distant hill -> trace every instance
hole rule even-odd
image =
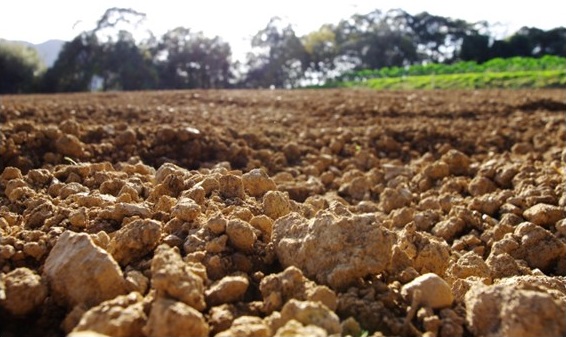
[[[66,41],[60,40],[49,40],[45,42],[38,44],[34,44],[24,41],[12,41],[8,40],[0,39],[1,41],[5,41],[22,44],[33,48],[37,50],[40,57],[44,63],[47,68],[52,66],[56,60],[62,48]]]

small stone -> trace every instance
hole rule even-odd
[[[545,204],[537,204],[524,211],[523,215],[526,219],[535,224],[540,226],[547,227],[553,225],[561,219],[565,218],[565,213],[564,208],[557,206]]]
[[[171,298],[176,299],[198,310],[203,310],[206,306],[204,298],[204,279],[198,274],[186,263],[182,260],[177,248],[171,248],[166,245],[160,245],[156,250],[151,265],[152,283],[152,287],[157,290],[157,295],[161,296],[165,295]]]
[[[0,275],[1,282],[5,289],[0,288],[0,292],[4,291],[4,296],[0,296],[0,307],[2,307],[12,314],[18,316],[27,315],[42,305],[47,296],[48,292],[47,286],[42,278],[30,269],[24,267],[20,267],[4,275]]]
[[[161,336],[182,337],[209,336],[210,329],[203,315],[198,311],[192,307],[183,303],[169,299],[163,298],[157,298],[152,305],[148,321],[142,331],[148,336]]]
[[[68,305],[72,307],[78,304],[92,306],[109,299],[113,298],[126,292],[126,284],[121,270],[117,262],[106,251],[95,245],[89,235],[84,233],[74,233],[66,230],[59,238],[48,256],[44,266],[44,275],[48,282],[53,296],[57,302]]]
[[[469,193],[473,196],[480,196],[489,193],[493,192],[498,188],[493,181],[486,177],[481,176],[477,176],[471,180],[468,186]]]
[[[288,214],[290,211],[290,204],[289,200],[288,195],[283,192],[277,191],[268,191],[263,198],[263,206],[264,214],[275,220],[283,216]]]
[[[138,292],[133,292],[127,295],[122,295],[110,300],[103,302],[97,306],[90,309],[83,314],[78,324],[73,330],[73,332],[84,331],[92,331],[111,336],[123,337],[134,336],[142,336],[142,329],[147,321],[147,317],[144,311],[143,298]]]
[[[428,178],[435,180],[441,179],[448,176],[450,173],[450,168],[448,164],[442,161],[437,161],[430,164],[430,165],[425,168],[424,173]]]
[[[321,337],[326,337],[329,335],[327,331],[317,326],[313,325],[307,325],[305,326],[296,320],[289,320],[285,325],[278,329],[274,336],[275,337],[291,337],[298,336]]]
[[[399,190],[392,188],[387,187],[380,195],[380,200],[379,204],[385,213],[389,213],[393,210],[401,208],[410,205],[412,196],[409,191],[405,189]]]
[[[249,172],[243,175],[242,178],[245,190],[250,196],[255,197],[259,197],[263,196],[267,192],[276,189],[276,184],[263,170],[259,169],[254,169]]]
[[[336,314],[320,302],[302,301],[292,299],[284,305],[281,311],[281,322],[288,322],[292,320],[296,320],[306,326],[313,325],[322,328],[329,334],[340,334],[342,330],[339,318]]]
[[[450,307],[453,301],[453,296],[450,287],[447,282],[434,273],[427,273],[416,278],[412,281],[404,285],[401,290],[401,294],[407,301],[411,302],[417,290],[420,292],[420,300],[418,301],[419,305],[427,306],[436,309]]]
[[[229,329],[223,331],[215,335],[215,337],[228,337],[239,336],[262,337],[268,337],[272,336],[271,329],[263,321],[260,317],[254,316],[242,316],[235,319]]]
[[[219,187],[221,196],[225,198],[236,198],[245,199],[244,185],[242,179],[236,175],[229,174],[222,176],[219,180]]]
[[[254,244],[257,239],[254,229],[251,225],[246,222],[242,220],[237,219],[233,219],[228,222],[226,226],[226,233],[228,236],[230,244],[236,248],[245,252],[249,252],[253,251]]]
[[[133,261],[142,257],[155,249],[159,242],[161,235],[161,223],[157,221],[149,219],[137,219],[124,226],[115,233],[108,246],[108,251],[120,265],[125,266]]]
[[[193,221],[201,212],[200,206],[191,198],[181,198],[173,208],[170,216],[176,217],[184,221]]]
[[[247,278],[242,276],[227,276],[211,285],[210,288],[205,293],[207,302],[210,306],[214,306],[226,303],[238,302],[242,299],[248,288],[249,282]]]
[[[441,157],[441,161],[445,162],[449,167],[451,174],[458,175],[465,175],[468,173],[470,166],[470,159],[468,156],[457,150],[451,149],[445,154]]]
[[[64,134],[55,141],[55,147],[58,153],[62,154],[62,155],[71,157],[71,159],[79,159],[85,156],[84,148],[84,144],[74,135],[68,134]]]
[[[512,279],[506,284],[487,286],[481,283],[474,284],[465,296],[466,318],[470,330],[474,335],[483,336],[564,336],[566,332],[566,314],[564,304],[554,299],[552,295],[542,289],[530,284],[526,286],[517,283]]]

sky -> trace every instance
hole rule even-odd
[[[511,34],[523,26],[534,26],[545,30],[566,25],[566,1],[540,0],[535,1],[483,0],[464,1],[416,0],[345,0],[341,1],[295,0],[274,1],[262,0],[127,0],[66,1],[60,0],[18,0],[16,1],[1,1],[0,6],[0,38],[25,41],[38,44],[51,39],[71,40],[82,31],[94,28],[96,22],[104,13],[107,8],[115,7],[130,8],[148,14],[142,29],[150,29],[156,36],[160,36],[168,30],[181,26],[197,31],[201,31],[207,36],[212,37],[218,35],[231,44],[234,55],[243,53],[250,48],[250,37],[266,26],[272,16],[278,16],[292,24],[299,36],[318,29],[322,24],[339,22],[355,13],[365,14],[375,9],[386,10],[400,8],[411,14],[416,14],[427,10],[430,14],[462,19],[471,22],[485,20],[493,24],[498,24],[498,33],[504,36]]]

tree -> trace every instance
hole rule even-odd
[[[160,87],[168,89],[213,88],[227,88],[232,75],[230,70],[231,62],[231,50],[230,45],[218,37],[210,38],[204,36],[202,32],[193,33],[187,28],[179,27],[166,33],[153,51],[154,61],[157,66],[160,80]]]
[[[157,72],[153,66],[150,54],[137,46],[132,34],[126,31],[121,30],[118,35],[118,39],[115,43],[112,40],[102,45],[100,75],[103,81],[103,90],[140,90],[155,89],[157,86]]]
[[[409,15],[401,10],[393,10],[386,13],[376,10],[365,15],[355,14],[348,20],[343,20],[337,25],[336,32],[337,40],[342,58],[352,63],[356,69],[375,69],[384,67],[403,66],[419,61],[418,55],[412,31],[408,29],[408,24],[406,20]]]
[[[252,47],[254,51],[248,54],[248,59],[247,63],[248,71],[244,82],[246,87],[268,87],[273,86],[279,88],[297,87],[303,78],[303,74],[308,62],[307,57],[307,53],[301,41],[296,35],[291,25],[285,25],[279,17],[273,17],[266,27],[258,32],[252,39]]]
[[[301,38],[302,43],[307,56],[306,77],[313,77],[312,80],[317,79],[326,80],[330,73],[338,67],[335,61],[338,55],[338,46],[336,41],[335,26],[328,24],[324,24],[319,30],[309,33]]]
[[[99,68],[101,61],[101,46],[96,35],[88,33],[82,33],[69,42],[65,43],[54,65],[46,72],[43,82],[43,91],[50,92],[72,92],[87,91],[91,89],[91,84],[94,77],[99,72]]]
[[[19,93],[30,92],[33,88],[37,78],[45,68],[36,50],[30,47],[15,43],[5,42],[0,42],[0,93]]]
[[[121,89],[132,90],[154,88],[155,75],[148,63],[149,57],[144,58],[144,54],[136,45],[131,35],[122,30],[118,34],[118,40],[115,44],[110,36],[105,43],[100,40],[99,36],[123,23],[139,22],[145,18],[145,14],[126,8],[109,8],[103,15],[93,30],[83,32],[76,37],[72,41],[65,44],[53,67],[49,69],[45,75],[42,87],[43,91],[52,92],[62,91],[66,92],[87,91],[92,89],[93,80],[97,77],[101,78],[104,90],[112,89],[117,90]]]

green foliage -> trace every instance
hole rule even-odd
[[[4,42],[0,42],[0,94],[5,93],[20,93],[32,91],[38,77],[44,70],[44,66],[36,50],[32,48],[16,43]]]
[[[510,89],[525,88],[566,88],[566,69],[561,70],[525,71],[499,72],[471,73],[454,74],[429,75],[402,77],[376,78],[368,80],[364,82],[341,82],[329,84],[328,87],[334,85],[337,87],[367,87],[375,89],[391,89],[395,90],[406,89],[477,89],[500,88]]]
[[[522,57],[516,57],[505,59],[498,58],[492,59],[482,64],[471,61],[448,64],[437,64],[415,65],[408,67],[388,67],[372,70],[367,69],[354,72],[347,73],[337,78],[336,81],[362,81],[375,78],[393,78],[409,76],[422,76],[477,73],[492,72],[536,71],[553,70],[561,70],[566,69],[566,58],[547,55],[540,58]]]

